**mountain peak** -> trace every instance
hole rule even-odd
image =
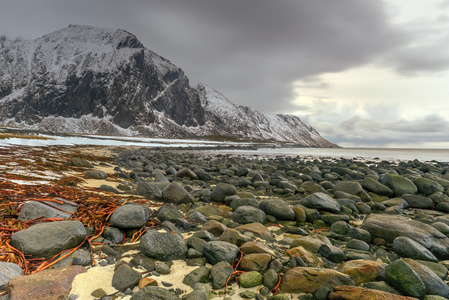
[[[43,36],[42,39],[47,42],[52,42],[77,43],[110,45],[113,49],[130,48],[144,48],[143,44],[138,40],[136,36],[122,29],[116,29],[72,24],[67,27]]]

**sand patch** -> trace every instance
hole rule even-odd
[[[93,268],[88,269],[86,273],[83,273],[76,276],[72,284],[72,289],[70,294],[75,294],[79,296],[78,299],[82,300],[93,299],[94,297],[90,295],[93,291],[101,288],[108,294],[114,293],[118,290],[112,287],[112,279],[114,272],[114,265],[107,265],[109,266],[102,267],[98,266]]]

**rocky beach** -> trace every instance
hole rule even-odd
[[[449,261],[449,163],[433,161],[388,161],[377,159],[316,158],[280,155],[226,155],[219,151],[173,150],[157,148],[81,146],[21,147],[0,147],[0,260],[0,299],[288,299],[449,299],[447,280]]]

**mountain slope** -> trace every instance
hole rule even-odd
[[[248,138],[254,138],[262,140],[272,140],[286,142],[292,142],[305,146],[327,146],[325,141],[314,128],[302,121],[297,116],[278,114],[264,114],[250,107],[235,105],[219,92],[210,87],[200,84],[197,88],[199,92],[201,103],[205,111],[206,123],[203,127],[209,127],[220,135],[229,135],[242,136]]]
[[[182,70],[164,58],[145,48],[135,36],[126,31],[75,25],[70,26],[32,41],[12,40],[0,36],[0,124],[25,128],[64,132],[122,135],[138,135],[168,137],[183,137],[220,135],[289,142],[307,146],[330,147],[336,146],[321,138],[314,129],[296,117],[283,115],[265,115],[251,108],[235,105],[213,89],[202,85],[192,88]]]

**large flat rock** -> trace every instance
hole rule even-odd
[[[24,230],[14,233],[11,237],[11,245],[21,251],[26,255],[30,255],[34,257],[42,257],[49,258],[61,252],[61,251],[73,248],[79,245],[86,238],[86,231],[83,225],[80,221],[58,221],[60,222],[55,222],[36,224]]]
[[[389,243],[393,243],[394,239],[400,236],[405,236],[417,242],[433,253],[438,259],[449,259],[449,238],[431,226],[421,222],[412,220],[402,216],[394,215],[369,215],[361,227],[369,232],[373,238],[382,238]]]
[[[32,275],[15,277],[8,282],[7,289],[11,295],[11,300],[31,299],[38,300],[57,300],[62,299],[69,294],[72,287],[72,283],[77,274],[86,272],[85,268],[81,266],[70,266],[67,267],[41,271]]]
[[[281,284],[281,291],[285,293],[315,293],[320,286],[325,286],[329,288],[332,288],[336,286],[347,285],[354,286],[354,282],[350,275],[345,274],[332,269],[317,268],[309,267],[295,267],[286,272]]]

